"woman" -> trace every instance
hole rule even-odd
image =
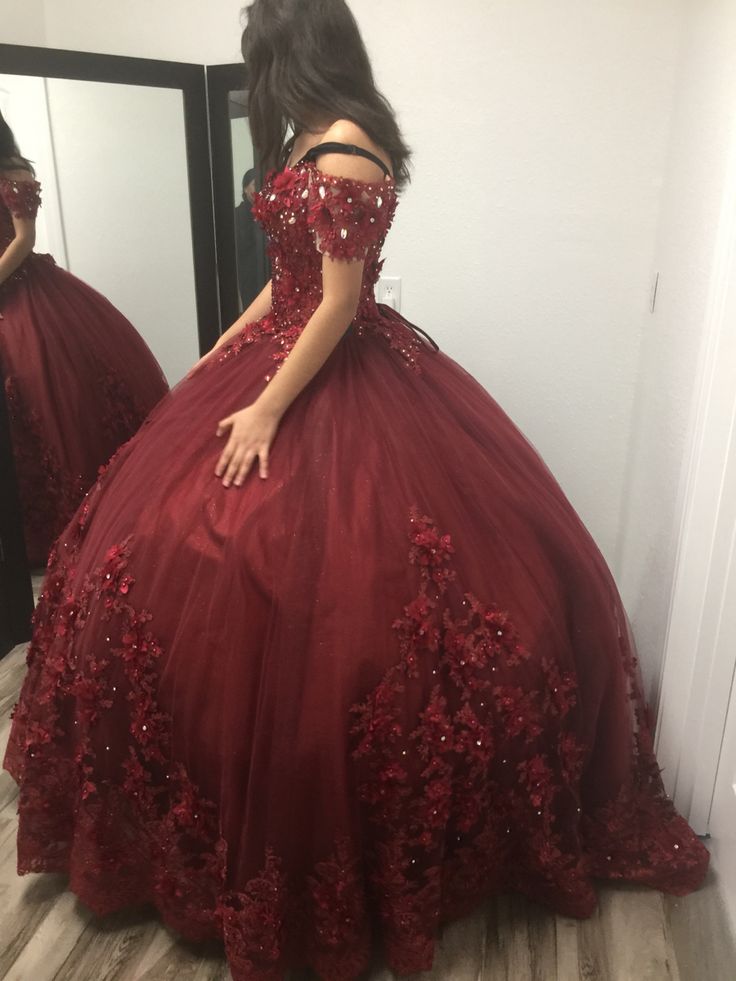
[[[99,914],[145,899],[154,902],[168,923],[190,939],[222,935],[235,981],[279,978],[287,968],[307,965],[331,981],[358,977],[376,945],[401,975],[430,967],[439,926],[499,890],[517,890],[564,914],[587,918],[597,906],[593,879],[625,879],[683,895],[703,882],[709,855],[664,792],[652,747],[652,726],[621,601],[603,558],[544,463],[486,390],[398,314],[373,300],[383,242],[407,175],[408,154],[389,106],[376,89],[358,29],[343,0],[254,0],[244,35],[253,137],[270,171],[253,207],[268,236],[274,278],[217,345],[157,408],[102,476],[59,543],[47,579],[5,764],[21,784],[19,870],[69,870],[72,889]],[[296,134],[281,154],[287,122]]]
[[[27,552],[32,566],[44,566],[52,543],[68,524],[84,495],[114,451],[134,434],[149,411],[169,389],[158,363],[131,324],[109,301],[77,278],[56,266],[51,256],[34,253],[35,219],[41,200],[41,187],[28,160],[21,156],[8,123],[0,114],[0,368],[3,376],[23,512]]]

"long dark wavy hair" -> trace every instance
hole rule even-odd
[[[411,153],[404,142],[391,105],[376,87],[369,58],[356,21],[345,0],[254,0],[246,7],[247,23],[242,36],[242,48],[249,94],[249,120],[254,146],[264,169],[284,166],[296,138],[285,141],[289,126],[296,135],[305,130],[313,130],[321,120],[348,119],[362,127],[374,142],[389,154],[397,189],[410,180],[408,165]]]
[[[21,155],[19,150],[12,131],[10,127],[0,111],[0,170],[26,169],[35,174],[34,169],[30,161]]]

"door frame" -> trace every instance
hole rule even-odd
[[[237,256],[235,246],[235,222],[233,192],[234,183],[233,158],[228,95],[233,91],[245,90],[247,86],[247,73],[244,63],[207,66],[206,71],[212,166],[212,181],[221,324],[225,330],[237,319],[241,312],[237,276]],[[270,275],[264,241],[257,254],[259,280],[264,286]],[[256,187],[262,187],[264,173],[257,159],[254,166],[256,173]]]
[[[728,178],[718,226],[699,375],[693,412],[691,451],[686,465],[683,515],[660,685],[660,709],[656,734],[656,750],[667,789],[677,808],[699,834],[707,834],[731,692],[736,674],[736,640],[732,634],[732,618],[727,617],[727,587],[736,558],[736,124],[729,154]]]

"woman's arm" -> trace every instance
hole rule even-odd
[[[270,446],[274,438],[281,418],[288,407],[323,365],[354,318],[359,301],[364,261],[339,261],[323,256],[323,299],[309,320],[280,368],[254,403],[219,422],[216,435],[223,436],[229,431],[229,438],[214,471],[225,487],[242,485],[256,457],[259,461],[259,473],[262,478],[268,477],[268,459]]]
[[[15,233],[15,237],[5,250],[0,257],[0,284],[9,278],[16,270],[32,251],[35,244],[35,219],[29,218],[20,218],[12,216]]]
[[[284,362],[254,404],[279,419],[297,396],[312,379],[323,365],[353,320],[357,312],[363,275],[364,261],[337,261],[323,255],[322,267],[323,297],[315,312],[307,323]]]
[[[336,346],[355,316],[359,302],[364,268],[364,258],[331,258],[325,249],[322,259],[322,300],[279,369],[253,404],[220,421],[217,431],[218,436],[230,435],[214,471],[225,487],[242,485],[256,457],[259,462],[259,474],[263,478],[267,477],[269,451],[282,416],[293,401],[318,372]],[[320,161],[320,169],[336,175],[367,182],[379,180],[380,168],[364,158],[327,153]]]
[[[188,371],[187,377],[191,377],[218,349],[237,336],[248,323],[252,323],[267,315],[270,311],[272,302],[271,285],[270,279],[264,288],[240,316],[218,339],[211,349],[202,356]]]

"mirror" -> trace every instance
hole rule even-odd
[[[7,255],[0,284],[0,362],[26,551],[37,585],[53,541],[64,529],[101,468],[220,334],[203,67],[30,49],[2,46],[4,73],[0,74],[0,111],[13,134],[19,154],[31,163],[34,175],[23,165],[0,171],[0,256]],[[12,243],[23,239],[23,229],[35,228],[33,252],[12,267]]]
[[[245,310],[262,289],[263,284],[259,258],[264,247],[262,230],[253,217],[251,207],[257,188],[257,175],[254,163],[254,154],[247,113],[247,91],[228,92],[228,102],[235,208],[235,248],[237,272],[239,311]]]
[[[32,161],[42,188],[42,206],[38,214],[35,252],[50,253],[58,264],[105,296],[132,324],[159,363],[170,387],[180,380],[199,355],[191,224],[188,201],[187,164],[182,94],[180,90],[70,79],[0,75],[0,109],[14,132],[21,153]]]
[[[190,216],[187,207],[187,173],[182,94],[176,90],[67,79],[1,75],[0,106],[22,156],[32,161],[41,196],[34,252],[3,285],[5,329],[0,343],[5,371],[5,385],[29,561],[34,568],[43,567],[52,542],[65,527],[100,468],[123,442],[132,437],[154,406],[197,359],[199,351]],[[29,182],[4,180],[0,189],[6,209],[30,190]]]

